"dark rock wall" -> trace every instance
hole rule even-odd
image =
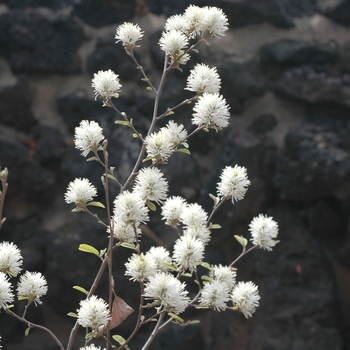
[[[140,80],[141,76],[114,38],[116,26],[126,20],[138,21],[147,34],[135,54],[152,79],[159,79],[163,59],[157,44],[166,16],[182,12],[189,4],[219,6],[227,13],[231,28],[227,36],[202,47],[183,73],[175,72],[170,76],[161,101],[161,111],[189,96],[183,89],[189,69],[198,61],[217,66],[222,79],[222,93],[231,106],[231,125],[221,133],[198,134],[190,141],[191,157],[177,153],[164,170],[171,185],[171,194],[183,195],[190,201],[199,201],[209,210],[212,203],[207,194],[215,192],[215,185],[224,165],[246,165],[252,184],[245,199],[233,206],[227,203],[214,219],[223,226],[213,234],[213,241],[207,252],[207,259],[214,263],[230,263],[240,252],[232,234],[248,236],[247,227],[252,217],[260,213],[272,215],[280,227],[280,242],[273,252],[256,251],[238,263],[238,278],[244,280],[251,279],[258,284],[262,296],[261,305],[253,319],[247,320],[240,314],[189,311],[186,317],[201,319],[200,326],[182,329],[171,327],[160,335],[152,349],[327,350],[350,349],[350,103],[350,0],[184,0],[174,1],[148,0],[0,0],[0,166],[10,168],[9,189],[4,212],[8,219],[1,232],[1,240],[13,240],[22,250],[26,269],[42,271],[48,279],[49,291],[43,306],[30,310],[29,318],[52,328],[64,342],[73,322],[65,314],[77,309],[81,295],[71,287],[76,284],[89,288],[99,263],[76,249],[80,243],[89,243],[100,249],[106,245],[106,232],[85,215],[72,214],[62,198],[67,184],[76,177],[89,177],[100,191],[102,201],[101,168],[81,157],[72,142],[74,129],[82,119],[98,120],[109,140],[110,160],[122,180],[127,176],[138,154],[139,146],[125,128],[114,125],[115,115],[95,100],[90,84],[94,71],[111,68],[120,75],[123,88],[117,103],[119,109],[128,113],[141,133],[147,130],[153,103],[152,97]],[[5,350],[30,349],[42,350],[56,349],[50,340],[36,329],[24,338],[24,327],[2,313],[0,317],[0,332]],[[126,252],[116,258],[116,289],[131,305],[137,301],[137,287],[122,276],[122,268],[130,253]],[[162,240],[167,241],[168,228],[156,220],[150,227]],[[176,120],[190,126],[190,106],[175,113]],[[133,315],[117,329],[120,334],[127,336],[135,320]],[[146,328],[131,348],[138,349],[150,330]],[[148,248],[154,241],[145,235],[144,244]],[[103,280],[99,292],[104,295],[107,281]],[[112,198],[118,191],[112,186]]]

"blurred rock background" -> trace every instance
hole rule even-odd
[[[208,248],[206,259],[213,263],[229,263],[241,252],[233,234],[249,237],[247,229],[251,219],[260,213],[273,216],[280,226],[280,242],[273,252],[257,251],[241,260],[237,266],[239,280],[252,280],[259,285],[262,298],[260,308],[252,319],[246,320],[240,313],[189,310],[186,318],[202,320],[200,325],[184,328],[170,327],[158,336],[151,349],[310,350],[350,350],[350,73],[350,0],[183,0],[173,1],[151,0],[0,0],[0,166],[9,168],[9,189],[5,205],[6,222],[0,234],[0,240],[14,241],[22,250],[25,269],[40,271],[48,278],[49,291],[43,305],[29,310],[28,318],[51,328],[64,343],[74,322],[66,313],[76,310],[82,295],[71,287],[77,284],[88,289],[99,266],[98,260],[77,250],[79,243],[89,243],[102,250],[106,244],[106,232],[87,215],[70,213],[71,207],[64,203],[64,192],[69,182],[77,177],[89,177],[100,192],[102,202],[101,167],[85,160],[73,146],[74,129],[82,119],[97,120],[104,128],[109,141],[110,161],[121,179],[126,177],[137,157],[139,146],[126,128],[114,124],[116,115],[96,101],[90,85],[93,73],[110,68],[120,75],[123,90],[115,104],[131,117],[139,130],[144,133],[150,120],[153,97],[140,80],[141,76],[120,45],[115,45],[115,27],[125,21],[137,21],[146,33],[136,56],[152,79],[159,79],[163,61],[158,42],[166,17],[182,12],[190,4],[221,7],[229,18],[230,30],[226,37],[210,40],[211,46],[203,46],[183,72],[173,72],[169,77],[160,108],[161,112],[190,95],[183,90],[189,71],[197,61],[216,66],[222,78],[222,93],[230,105],[232,114],[230,127],[223,131],[197,134],[189,143],[192,156],[176,154],[164,169],[171,186],[171,194],[183,195],[190,201],[198,201],[209,211],[212,204],[208,194],[214,192],[222,168],[229,164],[246,166],[252,184],[244,200],[233,205],[228,202],[214,219],[223,228],[214,232],[212,245]],[[24,336],[25,326],[0,313],[0,330],[4,350],[46,350],[57,349],[51,340],[38,330],[31,330],[29,337]],[[122,275],[123,265],[131,252],[123,251],[116,256],[116,291],[131,305],[137,305],[138,287]],[[155,221],[149,227],[170,248],[175,237],[163,223]],[[190,128],[191,105],[176,111],[175,118]],[[127,337],[135,321],[133,315],[114,331]],[[138,349],[151,330],[146,327],[130,349]],[[150,234],[143,236],[145,250],[155,243]],[[98,292],[103,296],[106,289],[105,279]],[[77,347],[82,346],[83,333],[78,336]],[[118,189],[112,188],[112,199]],[[21,303],[15,309],[20,312]]]

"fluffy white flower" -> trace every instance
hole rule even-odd
[[[184,13],[184,17],[189,24],[189,30],[188,30],[192,37],[199,33],[200,31],[200,26],[199,26],[202,20],[203,16],[203,9],[200,7],[193,5],[189,5],[191,6],[187,7]]]
[[[181,219],[181,221],[184,225],[189,227],[194,226],[200,226],[198,227],[206,226],[208,215],[204,209],[199,204],[195,203],[190,203],[192,204],[187,205],[186,209],[182,212]]]
[[[230,291],[231,291],[234,286],[236,282],[236,271],[234,271],[231,267],[227,266],[222,266],[221,264],[219,265],[211,267],[213,268],[211,272],[210,273],[210,277],[211,277],[215,280],[219,281],[226,284],[228,287]]]
[[[237,307],[243,314],[247,318],[252,316],[256,309],[259,305],[260,295],[259,297],[258,287],[250,281],[248,282],[238,282],[235,286],[232,291],[231,298],[235,307]]]
[[[141,169],[135,179],[135,184],[133,189],[134,193],[138,193],[145,201],[154,201],[159,203],[165,200],[167,196],[168,188],[168,183],[164,177],[164,175],[158,168],[154,167]]]
[[[156,247],[154,246],[150,248],[150,249],[146,254],[146,259],[148,259],[153,260],[155,264],[158,271],[164,271],[164,273],[167,269],[168,268],[164,265],[167,264],[171,264],[172,262],[169,251],[167,251],[164,247],[158,246]]]
[[[166,133],[168,136],[173,148],[177,148],[180,144],[182,144],[186,145],[185,141],[187,138],[187,131],[182,124],[178,124],[171,120],[170,120],[165,127],[161,128],[161,130],[159,131]]]
[[[228,28],[228,21],[227,17],[220,8],[214,7],[203,7],[202,10],[202,16],[198,26],[198,27],[204,36],[205,34],[218,36],[219,35],[224,36]]]
[[[278,234],[278,224],[270,217],[265,216],[261,214],[257,217],[253,218],[249,226],[249,230],[252,236],[251,240],[253,244],[258,246],[261,248],[271,251],[272,249],[279,241],[274,240]]]
[[[88,202],[93,200],[93,197],[97,197],[97,190],[91,183],[88,179],[84,178],[82,179],[78,178],[73,181],[69,183],[67,190],[65,194],[65,199],[66,203],[74,203],[78,206],[85,206]]]
[[[155,260],[149,258],[142,253],[139,255],[134,253],[125,264],[126,268],[125,276],[131,276],[130,280],[139,281],[144,281],[152,276],[157,270],[157,266]]]
[[[93,344],[91,344],[85,347],[81,347],[80,350],[100,350],[101,348],[102,347],[97,347]]]
[[[113,217],[113,235],[121,242],[123,242],[132,243],[137,241],[137,237],[141,235],[141,231],[139,227],[133,226],[127,223],[121,222],[116,222]],[[106,231],[110,233],[110,230]]]
[[[16,276],[22,269],[23,257],[22,259],[21,253],[17,246],[11,242],[2,242],[0,245],[0,272],[7,274],[10,276]]]
[[[137,193],[130,192],[128,191],[124,191],[115,198],[114,203],[114,208],[113,212],[114,216],[113,217],[116,222],[128,224],[132,226],[135,225],[137,226],[141,223],[149,220],[148,213],[148,208],[145,206],[144,201],[141,196]]]
[[[120,40],[121,41],[123,46],[129,50],[136,46],[136,42],[142,39],[144,33],[141,29],[138,24],[134,24],[129,22],[125,22],[117,27],[116,32],[115,39],[117,39],[117,44]]]
[[[221,80],[219,76],[215,67],[211,68],[204,64],[197,64],[191,71],[187,79],[187,85],[185,90],[193,91],[199,95],[201,95],[205,92],[213,94],[218,93],[220,90]]]
[[[185,228],[184,233],[185,234],[197,239],[198,239],[204,243],[205,245],[210,241],[211,237],[211,232],[209,228],[207,226],[203,225],[193,225]]]
[[[91,297],[84,300],[80,301],[80,307],[77,311],[78,318],[77,323],[83,327],[88,327],[93,330],[97,330],[101,326],[106,326],[110,318],[110,314],[109,312],[107,303],[102,299],[94,295],[91,296]]]
[[[195,113],[193,114],[192,123],[199,126],[204,126],[207,128],[213,128],[217,131],[223,128],[228,126],[230,113],[229,112],[229,107],[226,103],[226,101],[221,95],[217,94],[212,94],[205,92],[198,100],[193,109]]]
[[[164,203],[162,207],[162,215],[164,220],[166,220],[166,224],[173,227],[177,226],[179,224],[180,218],[187,205],[185,199],[179,196],[168,197],[167,199]]]
[[[165,31],[170,32],[168,31],[177,30],[186,33],[188,28],[189,24],[186,18],[182,15],[174,15],[170,17],[169,17],[166,22],[165,25]]]
[[[169,273],[159,272],[151,276],[145,287],[145,297],[148,299],[152,299],[156,300],[169,311],[173,312],[176,314],[182,313],[188,305],[188,299],[187,295],[188,293],[185,289],[185,284],[181,282]]]
[[[217,184],[218,195],[227,198],[231,198],[233,203],[244,198],[246,191],[251,182],[248,180],[246,168],[236,165],[234,167],[230,166],[226,166],[223,170],[220,177],[221,181]]]
[[[201,292],[201,297],[200,295],[199,301],[201,306],[213,308],[215,310],[220,311],[224,311],[227,306],[227,302],[230,300],[229,291],[227,284],[218,280],[214,280],[205,284]]]
[[[104,101],[110,100],[113,97],[118,97],[118,92],[120,92],[122,86],[119,80],[119,76],[109,69],[108,71],[103,71],[101,70],[94,74],[91,85],[94,89],[96,99],[99,94]]]
[[[39,299],[44,295],[46,295],[48,289],[46,280],[44,276],[39,272],[32,272],[26,271],[20,278],[17,287],[17,294],[19,299],[27,299],[29,303],[33,302],[36,304],[42,304],[42,301]]]
[[[75,135],[74,142],[77,149],[82,151],[82,156],[86,157],[90,151],[94,152],[102,149],[100,142],[104,140],[103,130],[96,121],[84,120],[80,122],[80,126],[75,128]]]
[[[188,43],[188,39],[184,33],[178,30],[171,30],[169,31],[163,32],[161,37],[159,41],[159,43],[161,50],[174,57],[176,57],[183,53],[183,50],[187,47]]]
[[[198,263],[199,263],[203,260],[204,250],[204,243],[198,239],[192,237],[188,235],[183,235],[176,241],[173,250],[173,258],[176,263],[182,271],[189,269],[191,272],[195,270]]]
[[[14,299],[14,296],[12,292],[12,288],[11,284],[8,279],[7,275],[3,274],[5,273],[0,272],[0,309],[2,308],[6,308],[8,304],[12,303]]]
[[[145,137],[145,143],[147,155],[148,157],[152,157],[152,163],[156,163],[157,161],[166,162],[171,155],[173,154],[174,150],[172,140],[170,137],[169,133],[165,133],[165,132],[161,130],[158,132],[153,133]]]

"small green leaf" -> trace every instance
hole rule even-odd
[[[92,331],[94,332],[87,333],[85,336],[85,340],[86,339],[88,340],[94,338],[96,336],[96,332]]]
[[[133,132],[133,136],[132,134],[133,138],[138,138],[140,136],[138,134],[134,133]]]
[[[107,174],[107,177],[112,180],[115,181],[117,181],[115,177],[113,175],[109,174]]]
[[[78,318],[78,315],[77,314],[73,312],[69,312],[67,315],[71,317]]]
[[[130,126],[130,122],[128,121],[121,120],[117,120],[116,119],[115,124],[126,126]]]
[[[235,239],[243,246],[244,249],[246,247],[248,242],[247,239],[244,238],[244,237],[236,235],[234,235]]]
[[[181,276],[186,277],[192,277],[192,274],[190,273],[182,273]]]
[[[173,318],[177,321],[182,324],[184,323],[184,320],[179,316],[173,313],[168,313],[169,316]]]
[[[121,246],[126,248],[134,250],[136,249],[134,245],[132,243],[124,242],[122,244],[121,242]]]
[[[85,288],[78,286],[73,286],[73,289],[77,290],[87,295],[88,293]]]
[[[146,162],[153,159],[153,157],[152,156],[148,156],[150,157],[146,157],[145,160],[144,158],[142,162]]]
[[[100,257],[99,254],[98,250],[92,246],[87,244],[80,244],[79,246],[79,250],[85,252],[93,254],[99,257]]]
[[[150,210],[152,211],[156,211],[156,207],[155,204],[148,200],[147,199],[146,203]]]
[[[106,207],[100,202],[95,201],[87,203],[87,206],[94,206],[99,207],[104,209]]]
[[[171,110],[167,110],[165,114],[163,115],[166,116],[173,115],[174,113],[175,112]]]
[[[219,229],[222,227],[218,224],[210,224],[210,227],[208,228],[213,229]]]
[[[202,262],[199,264],[210,271],[212,271],[212,268],[210,264],[206,262]]]
[[[198,324],[200,323],[200,320],[190,320],[192,321],[188,321],[188,323],[189,325]]]
[[[21,301],[29,299],[28,298],[24,296],[18,296],[18,300]]]
[[[107,249],[108,248],[104,248],[106,249],[100,250],[99,256],[102,257],[104,257],[102,256],[106,253]]]
[[[91,157],[85,160],[89,162],[90,161],[97,161],[98,159],[94,156],[92,157]]]
[[[144,321],[145,317],[144,315],[141,315],[140,320],[142,323]]]
[[[163,263],[164,266],[173,271],[177,271],[177,269],[174,265],[166,263]]]
[[[178,147],[177,152],[186,154],[190,155],[191,154],[189,150],[186,148],[179,148]]]
[[[126,341],[122,336],[118,335],[113,335],[112,338],[117,342],[118,342],[119,345],[121,345],[125,344]]]
[[[29,327],[27,328],[26,328],[25,332],[25,336],[28,336],[31,328]]]
[[[115,93],[112,95],[114,98],[118,98],[119,96],[119,94],[117,93]]]
[[[78,212],[85,211],[81,208],[77,207],[73,209],[72,208],[71,212]]]
[[[210,129],[206,128],[201,129],[205,132],[209,132],[209,130]]]
[[[213,281],[213,278],[210,277],[206,275],[202,275],[201,278],[202,280],[209,281],[209,282]]]

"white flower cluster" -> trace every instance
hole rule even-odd
[[[111,70],[105,71],[98,71],[98,73],[95,73],[91,83],[91,85],[94,89],[95,94],[95,98],[100,95],[101,97],[106,104],[112,97],[119,97],[118,92],[120,92],[122,86],[119,80],[119,76]]]
[[[93,200],[93,197],[97,197],[97,190],[91,183],[88,179],[84,178],[82,179],[78,178],[73,181],[69,183],[67,190],[65,194],[65,199],[66,203],[75,203],[79,207],[85,207],[87,203]]]
[[[77,322],[83,327],[90,328],[94,331],[97,331],[100,326],[106,326],[110,319],[110,315],[107,303],[102,299],[94,295],[80,302],[80,307],[77,311],[78,318]]]
[[[188,48],[190,39],[194,38],[199,35],[203,38],[211,36],[225,35],[225,32],[228,28],[228,23],[226,15],[222,11],[221,9],[214,7],[201,7],[190,5],[185,11],[183,15],[174,15],[167,20],[165,26],[165,31],[163,32],[159,41],[160,48],[170,57],[170,63],[176,68],[181,64],[185,64],[190,59],[190,55],[185,51],[191,51],[191,48]]]
[[[183,144],[186,148],[187,131],[182,124],[178,124],[170,120],[165,127],[160,128],[160,130],[149,135],[145,139],[145,144],[146,148],[147,156],[151,158],[153,163],[159,162],[166,163],[170,156],[175,152],[179,145]]]
[[[81,347],[80,350],[101,350],[101,347],[97,347],[93,344],[91,344],[85,347]]]
[[[14,296],[9,278],[17,275],[22,269],[21,267],[23,259],[17,246],[12,243],[6,242],[2,242],[0,245],[0,309],[5,308],[14,301]],[[20,276],[17,286],[17,293],[19,300],[28,300],[28,303],[41,304],[40,298],[47,293],[47,282],[40,272],[31,272],[27,271]]]
[[[136,46],[136,42],[142,39],[144,33],[141,29],[138,24],[134,24],[129,22],[126,22],[119,26],[118,25],[116,32],[115,39],[117,39],[117,43],[121,41],[123,46],[128,50],[132,50]]]

